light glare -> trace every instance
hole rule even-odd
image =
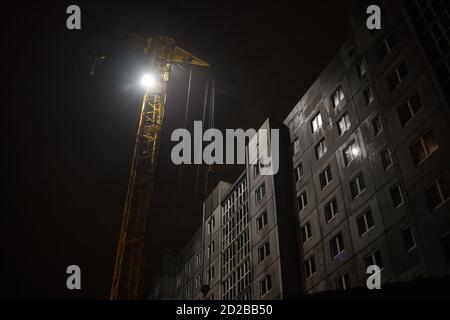
[[[146,88],[147,89],[151,89],[155,87],[156,83],[155,77],[153,75],[149,74],[146,74],[142,77],[141,82],[142,86]]]

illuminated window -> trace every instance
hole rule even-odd
[[[350,119],[348,113],[346,113],[339,119],[338,124],[338,128],[337,126],[339,136],[340,136],[347,131],[350,127]]]
[[[345,96],[341,86],[339,86],[333,93],[331,97],[332,104],[334,108],[338,106],[341,101],[344,100]]]
[[[324,137],[315,147],[315,151],[316,159],[318,160],[323,157],[327,150],[327,146],[326,145]]]
[[[317,132],[321,127],[322,129],[322,118],[320,113],[318,113],[311,121],[311,128],[313,133]]]
[[[432,130],[429,130],[415,141],[410,146],[411,153],[415,164],[418,165],[439,149],[439,145],[434,137]]]

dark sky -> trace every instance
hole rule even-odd
[[[146,64],[145,55],[125,41],[87,32],[88,27],[118,28],[142,35],[165,34],[177,39],[178,45],[215,64],[215,75],[217,83],[216,110],[216,128],[258,128],[267,117],[283,120],[301,97],[349,34],[349,25],[346,11],[351,0],[331,1],[262,2],[162,1],[94,1],[19,3],[3,13],[2,22],[3,62],[5,66],[2,81],[6,99],[2,102],[3,176],[3,196],[1,216],[1,295],[10,298],[106,298],[109,292],[122,211],[128,179],[143,91],[136,84]],[[177,186],[178,168],[170,163],[170,133],[176,128],[182,128],[187,88],[187,72],[174,66],[169,90],[158,177],[155,187],[152,230],[152,248],[147,267],[149,276],[157,268],[161,252],[175,252],[184,246],[201,222],[201,209],[197,200],[203,198],[203,183],[197,195],[194,187],[195,171],[193,167],[184,168],[182,186]],[[207,73],[197,68],[194,75],[189,123],[201,117],[201,102]],[[80,5],[82,13],[82,31],[66,30],[66,7],[71,4]],[[82,291],[66,290],[66,266],[78,264],[82,271]],[[218,167],[213,179],[233,181],[243,169],[237,166]],[[107,55],[106,61],[97,66],[95,77],[89,77],[89,51]]]

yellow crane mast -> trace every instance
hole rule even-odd
[[[149,57],[151,71],[155,81],[155,85],[148,89],[143,99],[130,176],[123,213],[110,295],[110,299],[139,299],[143,297],[143,290],[142,286],[144,269],[145,249],[147,244],[151,214],[152,197],[157,166],[158,154],[164,116],[167,89],[172,63],[181,63],[209,67],[208,63],[175,45],[174,39],[160,35],[155,37],[147,39],[147,45],[144,51]]]

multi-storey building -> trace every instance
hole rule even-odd
[[[350,10],[353,32],[284,121],[290,137],[280,139],[281,144],[291,143],[291,153],[280,147],[280,158],[291,157],[275,176],[258,176],[258,166],[247,164],[245,172],[223,195],[215,215],[204,215],[203,234],[213,218],[215,231],[208,237],[203,236],[203,247],[215,247],[204,271],[214,269],[210,284],[210,295],[217,299],[251,298],[256,299],[276,299],[294,295],[300,291],[311,293],[366,285],[366,267],[375,264],[381,268],[381,283],[412,280],[416,278],[448,275],[450,268],[450,178],[449,37],[450,31],[448,5],[439,0],[361,1]],[[366,26],[368,4],[378,4],[382,10],[382,29],[369,31]],[[262,128],[272,127],[272,121],[266,121]],[[177,293],[176,297],[189,297]]]
[[[405,12],[395,1],[385,1],[380,4],[382,11],[382,29],[374,31],[367,30],[364,5],[356,6],[352,16],[354,32],[292,111],[284,123],[290,128],[296,181],[298,223],[300,228],[304,279],[304,292],[316,292],[331,289],[365,285],[367,265],[376,264],[382,268],[382,282],[405,280],[423,276],[437,276],[448,272],[450,220],[448,199],[450,195],[449,156],[449,109],[440,84]]]
[[[271,176],[263,176],[260,170],[261,162],[251,166],[248,160],[245,170],[233,185],[221,181],[214,189],[203,204],[203,222],[193,238],[177,257],[175,276],[175,299],[278,299],[295,296],[300,293],[300,274],[299,259],[296,235],[294,214],[294,200],[292,190],[293,184],[290,158],[288,130],[283,124],[267,120],[261,129],[278,129],[280,133],[280,154],[278,174]],[[155,294],[161,292],[157,281],[154,287]],[[256,143],[257,139],[252,139],[252,144]],[[249,155],[247,147],[246,155],[247,159]]]

